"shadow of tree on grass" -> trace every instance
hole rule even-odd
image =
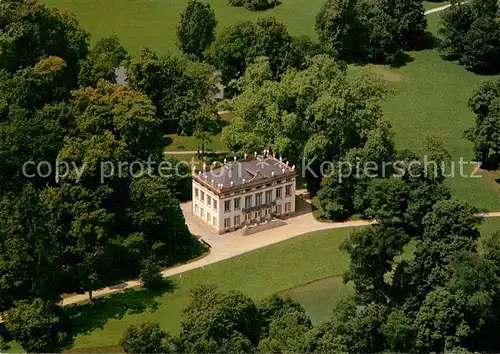
[[[76,337],[83,334],[88,334],[97,329],[102,329],[107,322],[111,319],[122,319],[125,315],[141,313],[147,311],[153,312],[157,310],[158,306],[156,299],[166,293],[170,293],[174,292],[176,287],[171,280],[165,278],[163,286],[150,290],[144,288],[128,289],[120,293],[113,294],[107,297],[97,298],[91,303],[78,304],[70,306],[64,308],[65,316],[68,322],[70,329],[68,340],[64,344],[64,348],[71,348]]]

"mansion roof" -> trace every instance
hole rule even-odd
[[[231,189],[238,189],[244,186],[251,186],[265,183],[285,177],[295,176],[295,166],[291,166],[287,163],[270,155],[254,156],[238,160],[217,164],[211,169],[204,172],[201,171],[193,175],[193,178],[199,182],[218,192],[225,191]]]

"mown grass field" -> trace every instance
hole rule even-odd
[[[446,182],[452,190],[453,196],[467,201],[482,210],[500,210],[500,185],[497,180],[500,174],[482,172],[478,178],[461,176],[459,162],[462,157],[466,161],[474,161],[472,144],[462,137],[463,132],[474,124],[474,115],[468,108],[467,103],[477,85],[484,80],[494,78],[474,74],[466,70],[457,63],[443,60],[437,48],[409,53],[409,63],[399,68],[391,68],[387,66],[373,66],[373,70],[385,81],[390,91],[388,98],[383,104],[385,118],[389,120],[394,128],[397,149],[409,149],[422,154],[426,135],[436,133],[443,135],[447,147],[453,156],[455,177],[450,176]],[[440,14],[433,14],[428,16],[430,30],[436,35]],[[475,167],[471,164],[464,167],[464,176],[470,176]]]
[[[176,27],[181,15],[189,0],[45,0],[41,1],[47,5],[69,10],[75,14],[83,27],[91,33],[94,41],[106,36],[116,34],[129,52],[136,55],[143,47],[147,47],[159,53],[164,53],[168,51],[176,51]],[[292,35],[308,35],[315,38],[314,26],[315,16],[325,0],[283,0],[281,5],[265,12],[252,12],[245,9],[227,5],[227,0],[207,0],[214,10],[218,21],[217,31],[231,24],[246,20],[254,21],[261,17],[273,16],[287,25]]]
[[[137,54],[142,48],[147,47],[161,54],[170,51],[177,51],[176,44],[176,27],[181,15],[189,0],[45,0],[40,0],[43,4],[69,10],[76,15],[83,28],[90,32],[94,41],[106,36],[117,35],[130,54]],[[307,35],[313,38],[317,38],[314,29],[315,17],[325,0],[283,0],[281,5],[264,12],[252,12],[245,9],[227,5],[227,0],[206,0],[214,9],[218,23],[217,30],[221,30],[229,25],[246,20],[254,21],[261,17],[273,16],[287,25],[292,35]],[[442,6],[445,2],[431,2],[425,1],[424,5],[426,9]]]

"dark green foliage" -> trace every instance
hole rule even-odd
[[[177,27],[177,31],[178,45],[182,52],[195,59],[201,59],[203,53],[210,45],[215,38],[215,30],[217,23],[214,12],[211,8],[209,4],[194,0],[190,0],[186,8],[181,14],[181,19]]]
[[[80,60],[84,59],[88,53],[88,47],[89,35],[80,28],[75,17],[66,12],[44,6],[33,1],[4,0],[1,5],[0,20],[0,30],[3,34],[0,39],[0,45],[2,52],[0,59],[0,69],[5,69],[12,74],[19,69],[34,66],[40,59],[52,56],[62,57],[67,64],[72,83],[76,83],[76,77],[78,73],[77,64]]]
[[[153,290],[160,287],[163,283],[163,279],[160,272],[161,268],[152,258],[148,258],[142,262],[142,266],[139,275],[140,279],[143,283],[144,287],[150,290]]]
[[[174,344],[169,334],[161,329],[158,323],[143,323],[139,325],[133,325],[127,328],[120,343],[125,353],[167,353],[176,352]]]
[[[193,135],[195,128],[195,123],[201,112],[205,107],[215,106],[214,99],[216,79],[213,74],[215,69],[206,63],[196,63],[171,55],[167,55],[160,59],[152,52],[145,48],[140,55],[132,58],[128,64],[127,68],[128,82],[132,88],[147,95],[156,108],[156,114],[160,121],[160,130],[165,133],[173,131],[187,135]]]
[[[115,70],[121,66],[124,61],[128,59],[128,53],[121,45],[117,37],[115,35],[107,38],[103,38],[99,40],[89,54],[87,60],[80,62],[79,84],[81,85],[90,86],[95,85],[99,79],[104,79],[112,82],[116,82]]]
[[[344,243],[342,247],[345,252],[350,256],[351,260],[349,268],[344,274],[343,281],[346,282],[353,281],[357,298],[364,303],[387,303],[391,294],[390,285],[387,280],[387,275],[392,269],[392,264],[396,256],[402,254],[404,245],[408,243],[409,239],[407,235],[399,229],[387,228],[380,226],[374,227],[353,232],[350,236]]]
[[[409,352],[414,348],[415,342],[415,331],[412,318],[408,317],[402,310],[396,309],[389,314],[385,323],[381,329],[381,334],[385,337],[387,345],[387,349],[392,352]]]
[[[381,0],[327,0],[316,17],[316,30],[321,40],[336,57],[342,60],[381,63],[391,63],[395,62],[403,49],[412,49],[421,46],[427,24],[424,12],[424,8],[421,0],[399,0],[395,1]]]
[[[5,325],[7,329],[14,339],[20,343],[24,350],[33,353],[56,352],[64,340],[66,335],[63,329],[60,316],[61,311],[58,306],[53,303],[47,302],[41,299],[34,299],[31,301],[23,300],[17,301],[11,309],[7,313]]]
[[[451,57],[460,59],[460,63],[468,69],[476,72],[491,73],[497,73],[500,69],[500,25],[497,19],[498,13],[498,4],[494,1],[474,0],[468,3],[462,4],[457,3],[452,5],[451,9],[442,15],[442,26],[439,31],[440,34],[443,38],[441,47],[445,54]]]
[[[333,315],[331,320],[319,326],[316,342],[317,350],[320,351],[325,350],[337,352],[347,352],[370,353],[383,351],[384,346],[384,338],[380,334],[380,330],[384,322],[387,315],[387,308],[383,305],[373,304],[368,304],[361,306],[357,306],[353,298],[345,298],[336,302],[333,311]]]
[[[251,299],[238,292],[221,293],[217,288],[209,286],[200,286],[192,291],[190,305],[184,310],[179,341],[182,352],[219,352],[223,350],[230,352],[240,352],[257,345],[259,340],[261,328],[261,322],[258,308]]]
[[[243,7],[251,11],[263,11],[268,9],[273,8],[280,4],[280,0],[228,0],[228,4],[232,6]]]
[[[223,83],[227,84],[240,77],[245,73],[247,66],[262,56],[268,57],[270,68],[274,78],[278,78],[290,68],[297,67],[303,67],[307,59],[311,59],[315,55],[322,51],[317,48],[313,49],[314,45],[308,39],[296,40],[290,35],[286,26],[272,17],[259,18],[256,23],[248,21],[235,24],[224,29],[217,37],[210,51],[210,58],[216,68],[221,70]],[[234,93],[229,86],[229,94]]]
[[[496,160],[500,154],[500,80],[494,81],[486,81],[482,83],[475,89],[473,94],[469,101],[469,106],[476,116],[475,122],[475,126],[467,130],[464,134],[474,145],[475,154],[480,160],[485,168],[496,169],[500,166]]]

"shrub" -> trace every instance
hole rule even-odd
[[[164,353],[175,352],[173,343],[169,334],[161,329],[158,323],[149,323],[143,323],[139,325],[132,325],[127,328],[122,339],[120,340],[120,344],[125,352],[126,353]]]
[[[228,0],[228,4],[232,6],[239,7],[244,7],[249,10],[252,11],[263,11],[268,9],[273,8],[280,4],[279,0]]]
[[[56,352],[65,338],[66,333],[62,331],[62,326],[60,318],[61,309],[56,305],[50,302],[47,302],[41,299],[35,299],[31,301],[25,300],[16,301],[15,306],[8,311],[5,326],[14,339],[20,343],[24,350],[28,352]]]
[[[160,287],[163,283],[163,279],[160,273],[160,266],[152,259],[147,259],[143,261],[142,268],[140,272],[140,278],[144,285],[148,289],[155,289]]]

